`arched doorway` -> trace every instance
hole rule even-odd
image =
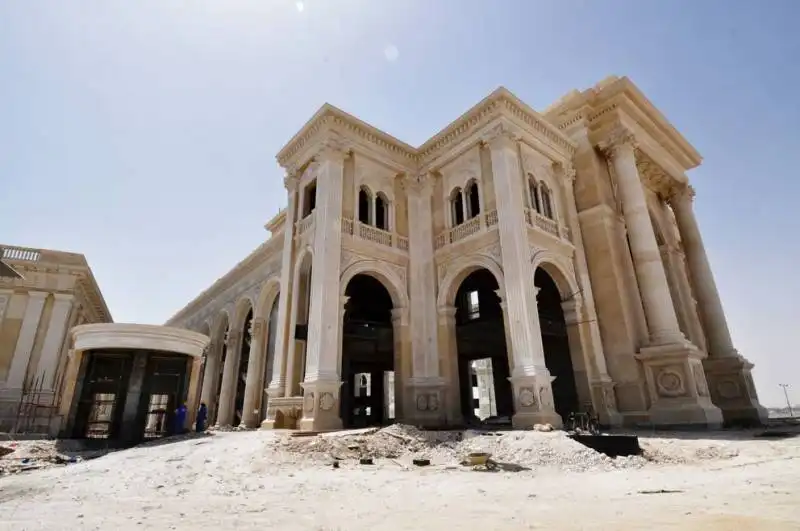
[[[580,411],[580,407],[566,325],[562,304],[562,298],[558,287],[553,279],[543,268],[539,267],[535,271],[534,284],[538,289],[537,302],[542,341],[546,366],[551,376],[555,377],[552,383],[554,406],[557,413],[566,421],[571,413]]]
[[[455,297],[455,318],[461,412],[467,424],[490,419],[500,423],[510,422],[513,414],[513,395],[509,380],[510,370],[507,352],[505,329],[502,310],[497,292],[499,288],[497,280],[489,270],[481,268],[469,274],[460,284]]]
[[[267,328],[267,335],[266,354],[264,372],[262,396],[260,409],[261,413],[261,422],[267,418],[268,404],[268,396],[265,389],[272,383],[273,375],[277,328],[279,303],[280,293],[274,299],[273,303],[268,315]]]
[[[242,423],[242,412],[244,409],[244,400],[247,378],[247,367],[250,363],[250,344],[252,340],[253,312],[252,306],[247,312],[242,329],[242,345],[239,354],[239,367],[236,373],[236,397],[233,403],[233,425],[237,426]]]
[[[394,420],[394,344],[392,318],[393,301],[390,293],[379,280],[366,274],[355,274],[346,285],[345,296],[349,298],[344,308],[341,371],[343,382],[341,397],[340,416],[344,427],[352,428],[388,424]]]

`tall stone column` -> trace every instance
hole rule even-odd
[[[238,367],[240,359],[241,342],[241,332],[237,331],[230,331],[227,336],[226,342],[227,351],[223,369],[221,390],[218,405],[218,411],[216,424],[220,426],[230,426],[234,418],[234,401],[236,389]]]
[[[248,428],[255,428],[259,420],[259,407],[263,391],[262,378],[263,378],[266,354],[264,339],[266,328],[265,318],[259,317],[252,320],[250,329],[251,339],[247,371],[241,424]]]
[[[412,355],[412,373],[406,385],[414,404],[413,409],[405,412],[407,417],[420,425],[442,425],[445,419],[444,390],[444,380],[441,376],[439,367],[438,332],[436,300],[436,277],[434,261],[432,199],[432,177],[428,175],[410,175],[404,180],[409,212],[414,213],[409,218],[409,271],[411,351]]]
[[[515,135],[507,124],[503,123],[495,127],[485,139],[490,149],[498,217],[498,224],[505,283],[505,300],[507,307],[513,365],[511,380],[514,393],[515,413],[511,423],[516,427],[528,427],[538,423],[549,423],[560,428],[562,421],[554,409],[551,383],[553,379],[545,364],[533,275],[530,262],[531,253],[527,237],[524,209],[525,194]]]
[[[59,356],[63,342],[67,323],[73,303],[73,294],[54,294],[55,299],[41,352],[36,371],[36,378],[41,380],[42,390],[54,391],[55,379],[59,364]]]
[[[693,426],[718,427],[722,422],[721,411],[712,404],[702,365],[704,353],[686,339],[680,329],[648,209],[635,158],[635,140],[632,133],[623,127],[619,126],[612,131],[602,145],[614,168],[634,266],[647,321],[650,344],[640,349],[636,357],[643,364],[651,405],[649,411],[651,421],[660,426]]]
[[[769,415],[759,403],[751,373],[753,365],[738,353],[734,346],[721,301],[693,208],[694,191],[689,185],[677,190],[669,199],[676,218],[697,303],[698,312],[704,328],[709,355],[704,363],[714,403],[721,408],[727,424],[762,424]]]
[[[293,310],[291,303],[293,299],[292,294],[294,286],[292,286],[294,249],[295,220],[297,216],[298,193],[296,176],[290,174],[283,180],[288,193],[288,203],[284,228],[284,238],[282,254],[281,271],[275,346],[274,351],[274,360],[272,381],[268,383],[267,392],[270,398],[282,397],[286,390],[286,371],[289,342],[293,340],[293,330],[290,330],[290,315]]]
[[[614,387],[614,383],[608,373],[607,362],[603,348],[595,303],[584,246],[574,190],[576,171],[571,165],[557,165],[556,170],[563,178],[565,188],[566,220],[571,232],[573,243],[575,247],[574,264],[580,292],[572,300],[563,303],[568,306],[565,310],[573,309],[574,322],[566,324],[577,328],[580,338],[579,343],[586,362],[586,368],[592,393],[592,401],[602,423],[611,426],[622,425],[622,418],[617,409]],[[571,312],[565,311],[565,316]]]
[[[21,391],[24,386],[29,363],[42,312],[48,292],[29,291],[28,299],[11,364],[6,381],[6,389]]]
[[[316,158],[318,165],[314,249],[312,261],[311,294],[305,380],[302,384],[304,391],[303,417],[300,422],[300,430],[336,429],[342,426],[339,410],[339,400],[341,384],[338,356],[341,331],[339,325],[340,293],[342,200],[345,148],[330,138],[322,147]]]
[[[202,389],[201,394],[201,402],[206,404],[209,411],[209,415],[214,406],[217,381],[218,377],[221,352],[222,348],[218,341],[210,343],[205,363]]]
[[[406,422],[408,406],[404,391],[407,382],[410,377],[409,356],[412,352],[410,342],[409,308],[397,308],[392,310],[394,361],[394,418],[396,422]]]
[[[679,325],[672,301],[666,275],[661,258],[647,205],[643,187],[636,164],[634,136],[625,129],[618,128],[612,132],[604,148],[613,165],[617,179],[618,188],[635,270],[647,321],[651,345],[681,344],[686,342]]]

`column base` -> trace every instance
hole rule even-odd
[[[445,399],[446,395],[446,385],[444,379],[438,377],[422,378],[412,378],[407,381],[404,394],[411,399],[405,410],[403,422],[417,426],[434,428],[447,426],[447,411]]]
[[[285,397],[283,388],[278,389],[272,388],[267,391],[269,396],[266,419],[260,425],[261,429],[297,429],[298,422],[302,414],[303,400],[303,396],[291,397]]]
[[[642,348],[636,358],[641,362],[644,369],[651,405],[648,412],[652,423],[661,428],[678,428],[685,427],[715,429],[722,427],[722,412],[712,403],[702,364],[704,353],[688,342],[673,344]]]
[[[298,429],[302,431],[316,431],[339,430],[343,427],[342,421],[339,414],[340,410],[340,389],[342,384],[341,380],[316,380],[300,383],[304,391],[303,398],[302,418],[298,422]]]
[[[768,412],[759,402],[751,372],[753,364],[736,352],[735,355],[705,359],[703,363],[710,390],[712,400],[716,406],[721,409],[725,425],[742,427],[759,426],[764,425],[768,417]]]
[[[617,409],[615,392],[614,390],[615,384],[609,377],[604,378],[599,378],[591,382],[591,387],[595,411],[599,418],[600,425],[606,427],[614,428],[621,427],[624,421],[623,416]]]
[[[514,406],[515,412],[512,418],[512,427],[516,429],[529,429],[538,424],[549,424],[559,430],[563,425],[563,418],[555,411],[551,383],[554,378],[545,370],[540,374],[510,376],[509,380],[512,386],[514,397]]]

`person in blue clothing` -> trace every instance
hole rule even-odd
[[[196,432],[200,433],[205,431],[205,426],[207,418],[208,412],[206,404],[202,401],[198,410],[196,419],[195,428]]]
[[[187,410],[185,403],[181,403],[181,405],[177,408],[175,412],[174,427],[174,434],[178,435],[184,433],[186,420]]]

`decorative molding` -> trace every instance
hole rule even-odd
[[[191,331],[176,328],[154,325],[101,323],[75,326],[70,332],[74,351],[122,348],[163,351],[180,353],[195,357],[200,357],[211,341],[208,336]]]
[[[606,134],[604,138],[598,144],[601,150],[605,153],[608,158],[612,159],[620,154],[622,150],[629,150],[636,149],[637,145],[635,136],[629,129],[618,123],[613,126]]]

